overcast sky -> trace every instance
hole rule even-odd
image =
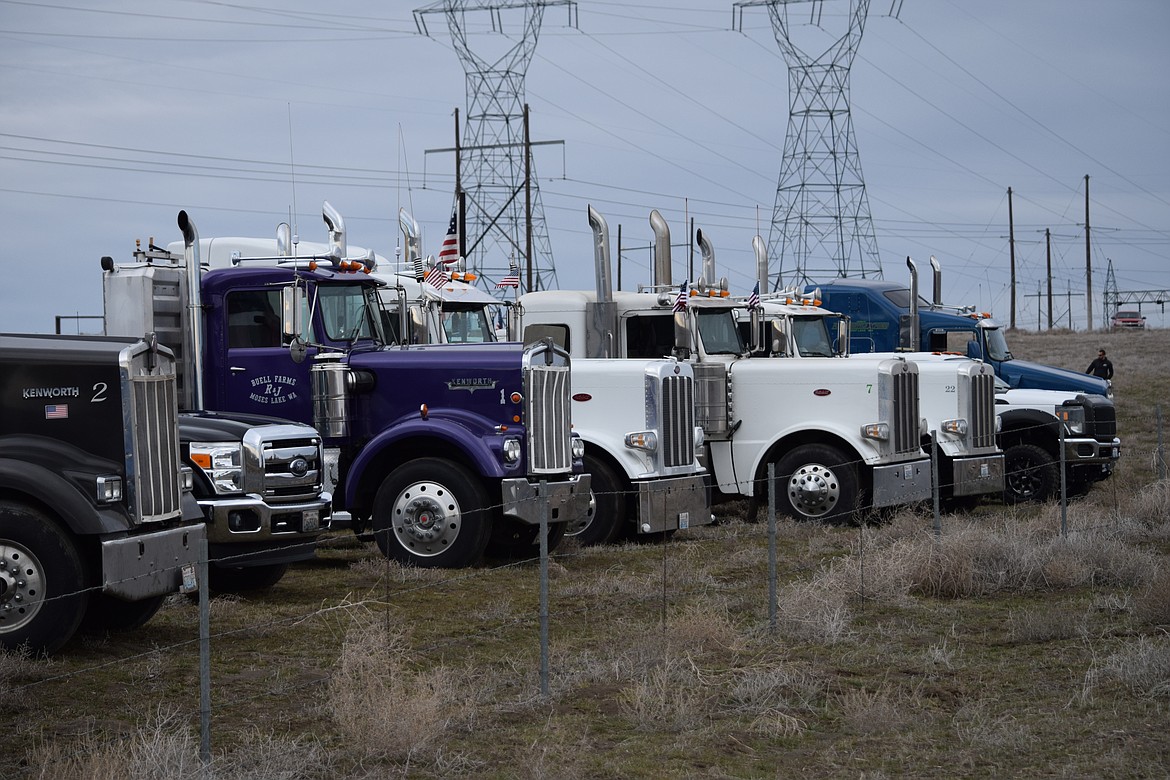
[[[424,252],[436,254],[450,215],[454,160],[425,150],[453,146],[454,109],[466,110],[464,72],[440,17],[431,17],[431,38],[417,34],[408,2],[212,2],[208,0],[66,0],[56,3],[0,1],[0,264],[0,331],[53,332],[55,315],[101,314],[100,256],[130,261],[135,240],[177,241],[176,212],[186,208],[202,235],[270,236],[291,213],[301,240],[325,240],[320,204],[326,199],[344,216],[350,243],[394,255],[399,205],[408,207],[424,230]],[[944,268],[944,297],[1009,317],[1008,188],[1013,188],[1021,328],[1046,321],[1044,230],[1050,229],[1057,324],[1085,327],[1085,175],[1089,177],[1094,324],[1100,326],[1107,267],[1121,290],[1170,289],[1170,4],[1162,0],[982,0],[895,0],[901,12],[892,18],[890,0],[874,0],[852,74],[853,122],[885,277],[903,279],[907,254],[924,265],[935,254]],[[751,236],[768,233],[788,119],[787,69],[763,8],[746,9],[742,31],[732,29],[732,3],[677,0],[579,1],[574,28],[564,7],[549,7],[526,83],[533,139],[565,142],[536,149],[536,165],[560,288],[586,288],[594,285],[587,203],[599,209],[627,248],[649,244],[649,210],[660,209],[677,240],[685,240],[687,215],[710,237],[734,292],[747,293],[754,275]],[[623,287],[647,281],[648,252],[630,251],[623,272]],[[1166,314],[1154,305],[1145,310],[1151,325],[1166,326]],[[675,250],[676,280],[687,276],[687,253]],[[845,2],[826,2],[826,27]]]

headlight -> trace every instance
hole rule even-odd
[[[1058,408],[1057,413],[1058,417],[1067,427],[1069,431],[1075,434],[1083,434],[1085,431],[1085,409],[1081,406],[1063,406]]]
[[[506,438],[503,442],[503,454],[506,463],[515,463],[520,459],[522,448],[520,440],[516,438]]]
[[[888,423],[873,423],[862,426],[861,433],[862,437],[881,441],[885,441],[889,439],[889,427]]]
[[[941,430],[948,433],[960,436],[966,436],[968,429],[968,421],[965,419],[952,419],[941,422]]]
[[[657,434],[653,431],[640,431],[626,434],[624,438],[625,446],[635,449],[639,449],[651,452],[656,451],[658,446],[657,441]]]
[[[190,447],[190,456],[192,461],[205,474],[217,494],[239,493],[243,491],[243,474],[241,444],[234,442],[216,442],[212,443],[193,443]]]
[[[571,457],[575,460],[584,458],[585,453],[585,444],[583,439],[578,436],[573,436],[571,439]]]
[[[123,485],[121,477],[117,475],[106,475],[96,477],[96,489],[97,499],[99,503],[110,503],[120,501],[123,495]]]

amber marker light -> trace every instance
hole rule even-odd
[[[211,456],[209,452],[201,452],[199,453],[194,453],[190,456],[193,463],[203,469],[211,469]]]
[[[421,419],[426,420],[428,419],[429,411],[428,405],[424,403],[420,405],[420,413]]]
[[[523,400],[523,396],[518,392],[513,391],[510,396],[510,400],[515,404],[519,404]]]

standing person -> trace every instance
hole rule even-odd
[[[1109,380],[1114,376],[1114,371],[1112,363],[1106,356],[1106,350],[1100,349],[1097,357],[1089,366],[1085,373],[1091,374],[1104,379]]]

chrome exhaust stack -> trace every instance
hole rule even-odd
[[[916,263],[907,255],[907,265],[910,271],[910,289],[909,314],[905,317],[900,330],[900,348],[905,351],[918,351],[919,335],[919,281]]]
[[[654,256],[654,276],[652,282],[655,288],[664,287],[670,287],[672,282],[670,232],[668,224],[657,209],[651,211],[649,219],[655,237]]]
[[[930,261],[933,273],[933,294],[932,303],[935,308],[942,306],[942,282],[940,265],[932,254]]]
[[[592,327],[586,330],[586,354],[591,357],[615,357],[614,340],[616,329],[616,309],[613,299],[611,272],[610,235],[607,223],[603,215],[590,205],[587,210],[589,223],[593,233],[594,245],[596,300],[592,316]]]
[[[335,264],[339,264],[342,260],[346,259],[347,251],[344,221],[340,214],[328,201],[323,201],[322,214],[329,233],[330,255],[334,258]]]
[[[184,260],[188,292],[188,321],[184,336],[185,363],[189,368],[185,393],[189,402],[186,408],[199,410],[204,409],[202,352],[203,316],[201,293],[201,276],[202,272],[198,230],[184,209],[178,213],[178,226],[184,237]]]

